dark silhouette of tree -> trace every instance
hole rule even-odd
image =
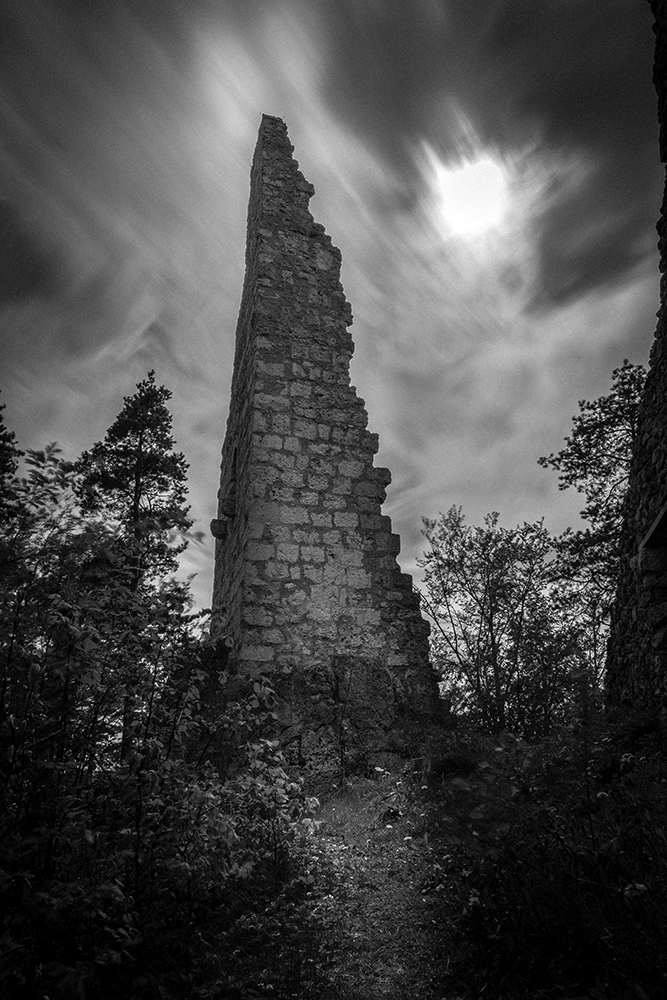
[[[146,440],[167,444],[169,435],[145,432],[148,419],[140,410],[137,421],[144,430],[141,447],[132,425],[112,444],[131,440],[126,450],[135,472],[141,458],[140,490],[129,490],[135,478],[110,461],[93,466],[83,514],[81,474],[53,445],[26,454],[24,473],[18,474],[14,439],[8,431],[4,486],[19,514],[0,520],[0,854],[0,996],[5,997],[183,997],[222,991],[261,973],[280,996],[298,990],[296,970],[318,924],[308,880],[298,880],[300,839],[308,828],[312,807],[299,783],[288,777],[277,745],[261,737],[270,717],[273,694],[260,678],[250,690],[227,698],[224,660],[202,633],[200,617],[190,613],[188,587],[157,569],[173,563],[153,558],[139,578],[127,569],[127,546],[138,518],[143,532],[163,532],[183,511],[181,481],[171,490],[164,471],[170,464],[146,461]],[[217,693],[210,713],[203,690]],[[158,525],[142,523],[157,513]],[[139,389],[151,394],[151,379]]]
[[[82,454],[76,465],[78,480],[76,487],[83,513],[104,516],[108,524],[118,528],[130,550],[132,586],[136,589],[143,577],[155,577],[176,569],[185,544],[181,534],[191,526],[186,503],[187,464],[182,453],[174,451],[171,415],[166,405],[172,394],[163,386],[156,385],[152,370],[144,381],[138,382],[135,394],[124,399],[124,407],[107,432],[104,439]]]
[[[179,554],[186,548],[183,534],[190,526],[186,501],[187,464],[182,453],[175,452],[171,416],[166,404],[171,397],[170,390],[155,384],[155,374],[152,370],[144,381],[138,382],[135,394],[124,398],[124,407],[101,441],[82,454],[75,467],[77,478],[75,489],[84,515],[93,515],[115,531],[115,540],[104,555],[109,566],[102,567],[101,586],[108,572],[125,572],[127,587],[140,601],[151,602],[155,585],[164,575],[177,569]],[[124,686],[122,757],[127,758],[135,744],[140,723],[140,693],[151,671],[151,662],[135,652],[124,660]],[[136,608],[133,633],[138,636],[137,625],[145,616]]]
[[[636,432],[640,401],[647,370],[641,365],[633,365],[626,359],[621,366],[613,371],[611,392],[593,401],[579,401],[580,413],[573,418],[573,428],[560,452],[538,459],[539,465],[559,472],[559,490],[573,488],[584,496],[585,504],[580,515],[589,525],[579,530],[567,529],[557,541],[563,581],[569,593],[572,612],[584,626],[592,680],[599,685],[603,673],[611,605],[614,599],[618,574],[622,512]]]
[[[22,454],[16,443],[15,433],[8,428],[4,419],[4,411],[6,407],[3,403],[0,407],[0,516],[7,517],[14,511],[14,505],[12,497],[12,482],[18,468],[19,460]]]

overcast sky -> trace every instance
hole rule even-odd
[[[554,532],[576,521],[580,498],[558,492],[556,475],[537,466],[537,457],[559,449],[579,400],[606,393],[614,366],[647,360],[658,303],[656,221],[662,196],[655,95],[652,86],[653,37],[649,4],[638,0],[52,0],[0,0],[0,321],[4,415],[25,449],[56,440],[71,458],[100,438],[149,368],[173,392],[174,434],[189,463],[192,511],[202,529],[215,514],[218,468],[227,412],[236,317],[241,293],[250,163],[262,112],[285,118],[303,174],[317,189],[310,208],[343,253],[342,281],[354,312],[352,374],[382,444],[378,460],[394,473],[385,509],[403,538],[402,563],[409,572],[423,549],[421,519],[460,504],[473,523],[495,509],[507,525],[544,516]],[[187,556],[199,603],[209,604],[213,550],[210,541]]]

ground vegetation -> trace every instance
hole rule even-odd
[[[193,612],[187,583],[175,573],[179,551],[193,539],[185,494],[185,458],[175,451],[166,391],[149,372],[102,441],[72,463],[53,445],[23,454],[0,413],[0,993],[12,1000],[256,1000],[260,997],[376,1000],[661,1000],[667,993],[667,769],[660,719],[605,717],[588,626],[579,595],[587,585],[579,569],[605,563],[619,485],[606,507],[583,461],[586,424],[622,423],[612,467],[621,470],[631,438],[626,420],[640,375],[627,364],[613,375],[619,406],[585,404],[562,453],[544,461],[591,488],[590,537],[551,539],[540,522],[505,529],[495,514],[471,527],[457,507],[428,525],[427,606],[435,621],[434,658],[450,702],[444,726],[362,754],[344,726],[351,711],[346,701],[336,753],[319,775],[317,790],[290,743],[282,752],[275,696],[268,677],[242,687],[228,665],[226,648],[209,639],[206,615]]]

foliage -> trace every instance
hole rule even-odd
[[[507,1000],[540,997],[545,1000],[586,995],[597,1000],[659,1000],[667,989],[667,924],[663,903],[667,885],[667,817],[663,792],[667,775],[660,732],[645,722],[613,729],[592,713],[539,747],[523,748],[509,764],[518,808],[508,831],[473,854],[463,849],[449,857],[449,922],[452,909],[458,908],[458,966],[456,974],[475,997],[482,994]]]
[[[5,424],[3,411],[7,408],[3,403],[0,407],[0,514],[6,517],[10,513],[11,505],[8,493],[11,488],[11,482],[17,470],[20,457],[22,453],[17,447],[15,434]]]
[[[324,706],[340,758],[336,788],[314,822],[316,803],[293,776],[272,734],[276,697],[266,677],[249,686],[229,672],[225,650],[204,636],[204,617],[192,614],[188,588],[168,575],[188,534],[184,458],[174,454],[167,393],[149,372],[105,438],[72,466],[53,445],[27,454],[24,474],[18,475],[19,450],[0,416],[0,804],[0,994],[41,1000],[197,1000],[291,995],[362,996],[365,988],[401,996],[435,996],[437,961],[457,969],[460,995],[554,1000],[585,993],[594,1000],[657,1000],[666,990],[664,897],[667,886],[667,820],[664,803],[665,763],[659,732],[610,730],[598,719],[590,682],[591,656],[581,595],[592,583],[573,573],[567,539],[555,549],[541,522],[505,530],[492,513],[481,527],[469,528],[457,508],[425,525],[431,548],[424,561],[439,664],[454,708],[498,737],[455,731],[435,749],[431,766],[387,760],[369,776],[349,781],[349,767],[361,767],[383,688],[372,672],[356,677],[343,657],[331,672],[331,695]],[[325,738],[315,732],[311,745],[299,740],[298,757],[311,755]],[[507,727],[533,742],[529,745],[501,731]]]
[[[172,418],[166,404],[172,394],[163,386],[157,386],[152,370],[131,397],[125,397],[123,409],[107,432],[104,440],[82,455],[74,467],[73,491],[80,500],[82,514],[94,517],[114,530],[114,542],[103,559],[125,574],[130,593],[149,595],[163,575],[178,568],[178,556],[188,544],[184,536],[191,523],[187,516],[186,495],[186,463],[183,454],[174,452],[174,440],[171,433]],[[129,753],[138,726],[135,718],[137,691],[145,665],[140,655],[125,648],[125,663],[118,673],[123,675],[123,726],[122,755]]]
[[[0,990],[5,997],[161,998],[224,995],[250,997],[259,989],[292,989],[316,979],[325,961],[323,930],[330,918],[314,887],[310,848],[313,806],[300,783],[289,778],[279,747],[263,735],[272,722],[273,695],[268,682],[258,680],[251,691],[231,690],[223,652],[202,636],[202,617],[190,613],[188,587],[159,573],[157,560],[139,578],[127,556],[128,521],[110,516],[120,475],[109,484],[113,502],[107,503],[100,478],[97,500],[79,504],[82,465],[72,466],[54,446],[27,454],[25,475],[10,468],[6,488],[14,513],[0,524]],[[160,496],[170,492],[163,478]]]
[[[596,530],[618,531],[626,488],[633,442],[636,434],[640,399],[646,376],[646,369],[641,365],[633,365],[626,359],[621,367],[613,370],[611,392],[593,401],[582,400],[579,404],[580,413],[573,418],[573,428],[560,452],[538,459],[542,467],[551,467],[559,471],[559,489],[574,488],[585,496],[586,503],[581,516],[590,522]]]
[[[500,526],[498,513],[487,514],[483,526],[467,526],[461,509],[453,507],[436,521],[423,520],[430,549],[419,563],[424,567],[425,589],[424,606],[433,623],[432,646],[435,664],[441,675],[443,692],[456,712],[487,733],[505,730],[533,739],[549,733],[563,719],[575,687],[574,677],[583,664],[576,629],[562,612],[553,557],[553,543],[541,521],[509,529]]]
[[[78,477],[76,488],[84,514],[103,515],[109,524],[117,526],[130,549],[136,586],[143,575],[160,575],[176,569],[178,554],[184,549],[184,542],[178,543],[178,536],[190,527],[186,497],[187,464],[182,453],[174,452],[174,440],[171,434],[172,418],[165,404],[171,397],[171,391],[156,384],[153,371],[138,385],[134,396],[125,397],[123,409],[107,432],[104,440],[82,454],[76,466]]]
[[[558,541],[563,578],[569,590],[578,620],[587,637],[587,645],[593,672],[601,678],[608,631],[610,609],[614,598],[618,573],[621,524],[633,446],[637,431],[640,400],[646,377],[645,367],[631,364],[626,358],[621,367],[613,370],[611,392],[593,401],[580,400],[578,415],[573,418],[573,428],[560,452],[537,460],[542,467],[555,469],[559,474],[559,490],[573,488],[585,496],[585,504],[580,516],[590,524],[578,530],[567,529]]]

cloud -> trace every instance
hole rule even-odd
[[[7,141],[0,150],[0,168],[14,246],[24,248],[18,288],[0,307],[9,418],[25,447],[56,438],[73,454],[100,438],[149,367],[173,391],[174,435],[189,462],[193,512],[203,527],[213,515],[241,286],[250,161],[261,111],[284,116],[305,175],[317,188],[310,208],[343,252],[343,283],[355,313],[353,375],[382,443],[379,459],[394,472],[387,509],[403,537],[406,567],[421,549],[420,517],[461,502],[472,521],[498,506],[509,521],[552,513],[562,527],[573,511],[534,458],[557,448],[578,400],[606,390],[610,370],[627,353],[643,359],[657,301],[653,223],[660,201],[655,117],[650,75],[652,44],[648,6],[612,0],[603,6],[583,0],[491,0],[483,5],[441,0],[224,0],[172,0],[82,4],[76,0],[4,0],[0,14],[0,113]],[[511,176],[512,225],[497,237],[470,242],[444,233],[418,153],[426,142],[446,164],[470,148],[471,137],[492,156],[501,158]],[[209,543],[188,558],[201,569],[197,598],[207,604],[212,552]]]
[[[46,248],[43,242],[28,230],[15,207],[4,201],[0,201],[0,303],[24,300],[34,296],[46,296],[53,292],[57,286],[59,273],[57,260],[51,250]]]
[[[539,255],[533,307],[551,308],[624,277],[654,249],[645,232],[651,228],[660,200],[661,181],[657,163],[655,100],[651,82],[653,40],[648,4],[641,9],[623,0],[611,0],[603,6],[580,0],[562,3],[557,0],[494,0],[483,5],[450,2],[409,4],[396,0],[381,5],[349,1],[326,13],[328,56],[321,94],[324,101],[411,184],[414,177],[414,161],[409,152],[423,136],[447,159],[456,160],[462,149],[456,114],[462,109],[485,146],[502,151],[532,147],[543,159],[580,157],[590,163],[590,172],[580,188],[562,191],[535,220],[536,249]]]

